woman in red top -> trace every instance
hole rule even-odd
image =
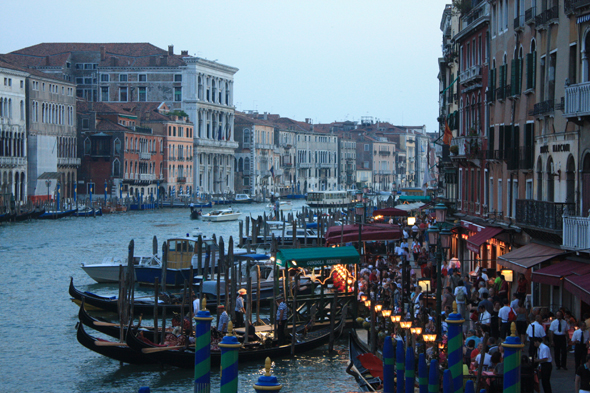
[[[517,293],[523,300],[526,295],[528,282],[523,274],[520,274],[519,277],[518,282]]]

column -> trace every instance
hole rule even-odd
[[[428,393],[428,368],[426,364],[425,356],[426,355],[422,353],[420,354],[419,355],[418,367],[419,379],[419,392],[422,393]]]
[[[271,375],[270,371],[271,369],[271,360],[268,356],[265,361],[265,374],[258,379],[257,383],[253,385],[253,387],[257,393],[263,393],[271,391],[278,392],[282,389],[282,385],[278,383],[277,377]]]
[[[514,322],[511,325],[511,335],[507,337],[503,345],[505,349],[504,358],[504,367],[503,390],[506,393],[520,393],[521,389],[520,373],[521,361],[521,351],[524,345],[521,341],[519,336],[516,331],[516,326]]]
[[[434,358],[430,363],[429,371],[428,392],[429,393],[439,393],[439,386],[438,365],[438,361]]]
[[[463,343],[462,326],[465,321],[461,314],[457,313],[457,307],[456,302],[453,302],[453,311],[446,320],[448,327],[448,368],[452,374],[454,390],[453,392],[459,393],[463,393],[463,361],[462,363],[463,356],[462,349]]]
[[[453,379],[451,370],[448,369],[444,371],[443,376],[443,393],[451,393],[455,392],[453,383],[454,381]],[[462,388],[462,384],[461,382],[461,386]]]

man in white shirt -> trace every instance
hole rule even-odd
[[[479,314],[479,318],[478,323],[481,328],[483,332],[487,332],[488,333],[490,332],[491,320],[491,314],[487,311],[485,306],[481,304],[478,308]]]
[[[573,334],[572,338],[572,342],[575,346],[574,350],[575,356],[575,370],[577,371],[580,366],[585,362],[588,350],[587,344],[590,338],[590,335],[587,329],[586,325],[584,321],[580,321],[578,324],[578,328]]]
[[[490,354],[486,352],[485,355],[483,363],[484,369],[487,368],[491,367],[491,356]],[[479,366],[481,358],[481,353],[480,353],[476,356],[475,361],[476,366]]]
[[[569,327],[568,323],[563,319],[563,315],[561,311],[556,312],[556,319],[552,321],[549,328],[551,335],[551,342],[553,343],[555,359],[557,370],[561,368],[567,371],[567,341],[569,337],[568,333]]]
[[[552,360],[551,351],[549,347],[543,343],[543,339],[539,338],[535,338],[534,344],[537,349],[537,358],[540,365],[541,370],[540,375],[544,393],[552,393],[551,383],[550,381],[552,369]]]
[[[543,318],[539,315],[537,315],[535,321],[528,326],[526,332],[529,342],[529,357],[536,357],[537,349],[534,344],[534,338],[544,338],[546,335],[544,328],[541,323]]]
[[[510,312],[512,309],[509,305],[508,300],[504,298],[504,305],[498,312],[498,318],[500,322],[500,337],[504,340],[509,332],[510,324],[509,318]]]

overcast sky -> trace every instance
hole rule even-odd
[[[3,21],[0,25],[0,54],[44,42],[149,42],[164,49],[173,44],[175,53],[186,50],[195,55],[239,68],[235,77],[234,102],[238,110],[253,110],[275,113],[298,120],[312,118],[315,123],[349,120],[360,120],[361,116],[369,116],[398,125],[425,125],[430,132],[437,130],[438,103],[437,60],[441,53],[441,39],[440,22],[445,4],[452,0],[386,0],[350,1],[346,0],[242,1],[201,0],[181,1],[126,0],[112,1],[60,1],[2,0]]]

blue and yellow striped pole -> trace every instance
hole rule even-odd
[[[435,358],[430,362],[429,371],[428,393],[439,393],[439,381],[438,366],[438,362]]]
[[[402,340],[397,340],[396,353],[396,361],[397,383],[397,392],[402,393],[404,390],[404,373],[405,369],[404,360],[404,344]]]
[[[383,350],[383,393],[394,393],[395,389],[395,353],[393,345],[393,340],[391,336],[386,336],[385,338]]]
[[[453,312],[447,317],[446,321],[448,325],[448,340],[447,344],[448,348],[448,368],[451,372],[453,380],[454,393],[463,393],[463,351],[462,353],[463,341],[462,326],[465,321],[461,314],[457,313],[457,307],[456,302],[453,302]]]
[[[504,354],[504,368],[503,389],[504,393],[520,393],[521,389],[520,375],[521,367],[521,351],[524,346],[516,332],[516,326],[514,322],[511,325],[511,334],[502,345],[505,349]]]
[[[259,377],[257,383],[253,385],[256,393],[273,392],[278,392],[282,389],[282,385],[278,383],[277,377],[271,375],[270,371],[271,369],[271,360],[268,356],[265,361],[265,375]]]
[[[419,379],[419,392],[422,393],[428,393],[428,369],[426,363],[425,356],[426,355],[422,353],[420,354],[419,355],[418,367]]]
[[[405,377],[406,378],[405,383],[405,393],[414,393],[415,375],[415,359],[414,350],[412,346],[408,346],[406,350]]]
[[[196,316],[194,318],[196,322],[195,333],[195,345],[196,343],[195,352],[194,393],[210,393],[210,379],[211,361],[210,357],[211,337],[211,322],[213,318],[210,313],[206,308],[206,299],[203,299],[203,309],[197,312]]]
[[[221,368],[220,375],[221,373],[220,393],[238,393],[238,350],[243,345],[239,343],[235,335],[233,335],[233,324],[230,320],[228,324],[228,332],[219,345],[221,352]]]
[[[452,393],[454,392],[453,383],[453,379],[451,370],[448,369],[444,371],[443,376],[443,393]]]

